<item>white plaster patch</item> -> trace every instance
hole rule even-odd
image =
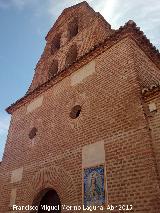
[[[152,103],[149,103],[149,111],[152,112],[157,110],[156,104],[154,102],[150,102]]]
[[[33,111],[41,106],[43,102],[43,96],[41,96],[37,98],[33,101],[27,106],[27,113],[29,113]]]
[[[86,65],[71,75],[71,86],[73,86],[80,83],[86,78],[94,73],[95,73],[95,61],[92,61]]]
[[[16,203],[16,199],[17,189],[16,188],[11,190],[10,199],[10,206],[12,206]]]
[[[11,183],[13,183],[18,182],[22,180],[23,171],[23,167],[16,169],[11,172]]]
[[[104,142],[102,141],[98,142],[97,142],[93,144],[87,145],[82,148],[82,165],[83,169],[85,167],[89,167],[102,164],[105,163],[105,157]]]

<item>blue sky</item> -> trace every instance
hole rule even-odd
[[[64,8],[82,2],[78,0],[4,0],[0,0],[0,77],[0,160],[2,157],[10,119],[10,116],[3,110],[25,94],[31,82],[36,64],[42,52],[45,45],[45,36],[53,24]],[[159,0],[134,0],[130,1],[126,0],[88,0],[87,2],[97,11],[99,11],[110,24],[116,29],[118,28],[130,19],[134,20],[141,28],[154,45],[160,50],[160,4]]]

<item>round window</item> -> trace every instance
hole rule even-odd
[[[34,127],[33,127],[29,133],[29,138],[32,139],[36,136],[38,130]]]
[[[78,116],[79,118],[79,116],[81,112],[81,106],[79,105],[77,105],[73,107],[70,113],[70,117],[73,119],[76,119]]]

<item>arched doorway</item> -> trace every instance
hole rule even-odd
[[[38,210],[37,213],[49,213],[47,212],[54,213],[60,213],[61,211],[61,202],[59,197],[56,191],[52,189],[48,188],[43,190],[37,195],[37,196],[33,203],[34,203],[34,206],[38,206]]]

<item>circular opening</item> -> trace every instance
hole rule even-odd
[[[73,119],[76,119],[78,116],[79,118],[79,116],[81,112],[81,106],[79,105],[77,105],[73,107],[70,113],[70,117]]]
[[[30,132],[29,134],[29,138],[32,139],[36,136],[38,130],[34,127],[33,127]]]

